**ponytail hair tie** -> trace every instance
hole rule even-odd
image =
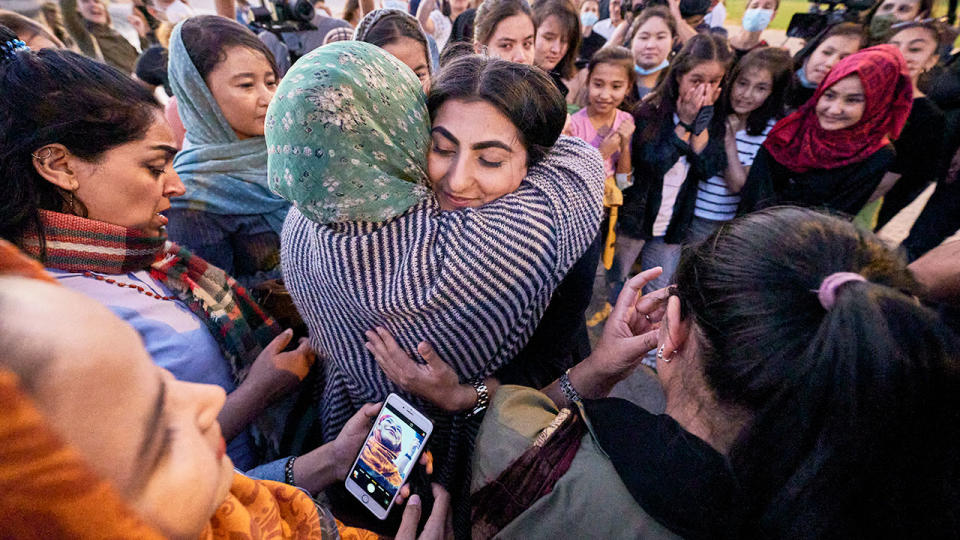
[[[19,50],[30,50],[24,41],[16,39],[0,42],[0,62],[11,61],[16,60],[16,52]]]
[[[822,282],[817,292],[818,298],[824,309],[828,311],[834,306],[837,292],[840,286],[852,281],[863,282],[868,280],[860,274],[849,272],[837,272],[826,277]]]

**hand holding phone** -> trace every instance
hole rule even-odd
[[[395,394],[389,394],[345,480],[345,488],[379,519],[385,519],[393,505],[398,494],[424,449],[433,427],[432,422],[410,404]]]

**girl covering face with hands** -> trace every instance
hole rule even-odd
[[[651,290],[665,286],[670,282],[694,209],[698,182],[716,174],[723,159],[723,133],[719,116],[714,120],[713,107],[722,90],[721,84],[733,57],[725,38],[712,35],[697,35],[690,39],[672,62],[666,77],[634,113],[636,126],[632,143],[632,162],[635,169],[633,186],[624,191],[624,203],[621,211],[613,264],[606,276],[612,287],[611,299],[615,298],[638,256],[643,267],[663,266],[664,273],[648,286]]]
[[[723,223],[735,218],[740,200],[739,193],[745,182],[753,160],[770,130],[783,115],[783,104],[792,74],[792,62],[788,52],[780,48],[762,47],[747,53],[731,72],[730,81],[720,99],[720,103],[726,116],[724,146],[727,162],[726,168],[714,176],[699,183],[694,218],[686,239],[686,243],[695,243],[705,238]]]

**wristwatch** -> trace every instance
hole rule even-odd
[[[478,377],[478,378],[471,380],[470,383],[474,388],[477,394],[477,401],[475,407],[470,412],[466,414],[466,418],[470,418],[484,411],[487,407],[489,403],[489,393],[483,377]]]

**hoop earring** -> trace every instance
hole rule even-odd
[[[31,156],[35,159],[40,160],[44,160],[50,157],[52,153],[52,148],[43,148],[40,152],[45,154],[39,156],[38,153],[31,153]]]
[[[672,360],[668,357],[664,358],[664,351],[665,345],[661,345],[658,350],[657,354],[656,355],[657,361],[660,362],[668,363]]]

